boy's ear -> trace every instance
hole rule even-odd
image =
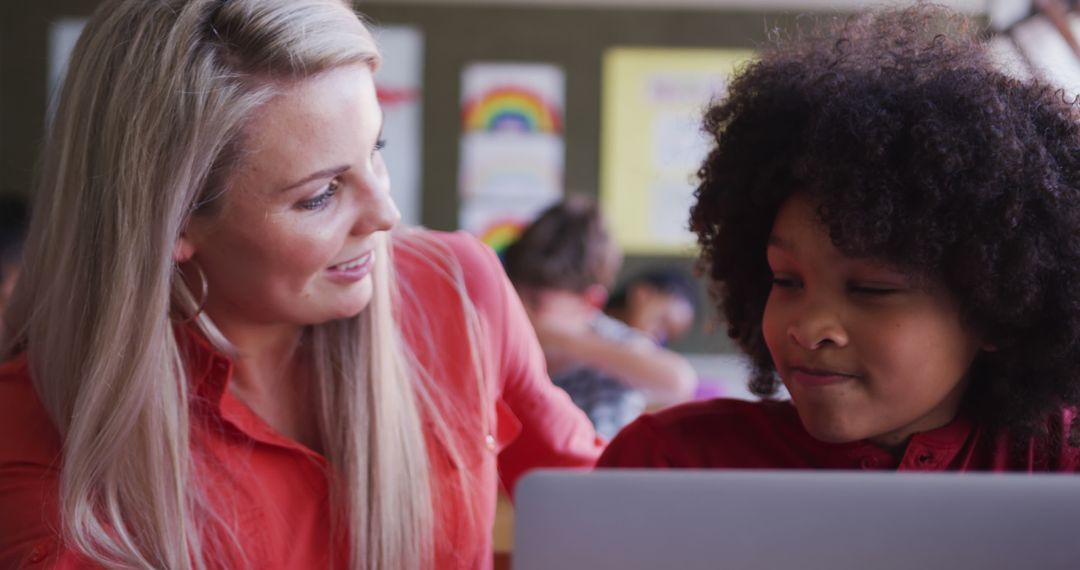
[[[195,248],[194,244],[184,231],[177,239],[174,245],[173,256],[174,261],[178,264],[183,263],[191,259],[195,252]]]
[[[606,304],[608,296],[607,288],[599,284],[595,284],[586,288],[581,294],[589,305],[599,310],[602,310]]]

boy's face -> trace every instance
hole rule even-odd
[[[775,279],[763,315],[763,333],[777,369],[807,430],[819,440],[838,443],[867,439],[887,448],[903,444],[911,434],[940,427],[954,419],[964,391],[966,373],[980,348],[980,341],[962,322],[954,299],[940,285],[919,281],[872,260],[848,257],[836,249],[816,214],[816,204],[798,193],[783,203],[775,220],[766,256]]]

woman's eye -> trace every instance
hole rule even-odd
[[[339,180],[335,178],[330,181],[323,192],[313,198],[302,201],[297,205],[302,209],[312,211],[320,210],[328,205],[337,192],[341,184]]]
[[[385,138],[379,138],[376,142],[373,149],[373,153],[383,150],[386,146],[387,143]]]

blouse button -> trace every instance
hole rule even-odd
[[[485,437],[485,444],[488,450],[494,452],[496,448],[494,435],[488,433]]]
[[[874,469],[878,467],[879,463],[876,457],[870,456],[866,456],[861,459],[860,464],[863,469]]]
[[[38,563],[44,560],[48,554],[48,547],[44,544],[37,544],[31,551],[27,559],[27,563]]]
[[[922,465],[926,465],[930,463],[933,459],[932,454],[924,452],[918,455],[916,459],[917,464]]]

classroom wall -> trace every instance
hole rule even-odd
[[[460,71],[474,61],[537,61],[560,65],[566,74],[565,140],[566,148],[565,181],[567,190],[596,194],[599,185],[600,167],[601,65],[604,51],[611,46],[738,48],[762,46],[770,29],[792,26],[795,18],[791,14],[682,9],[557,8],[425,5],[402,5],[394,3],[362,2],[361,9],[377,23],[414,25],[425,34],[424,117],[424,195],[422,221],[432,228],[453,228],[456,223],[457,202],[456,189],[460,127]],[[722,329],[717,335],[706,336],[700,322],[694,335],[676,345],[680,350],[697,352],[733,350]],[[648,264],[674,265],[690,271],[693,261],[687,258],[629,256],[623,274],[633,273]]]
[[[377,24],[407,24],[423,30],[425,45],[425,68],[423,82],[423,154],[424,158],[422,224],[438,229],[455,229],[457,221],[457,175],[460,126],[460,73],[467,64],[478,61],[531,61],[552,63],[562,67],[566,74],[565,143],[566,147],[565,180],[568,190],[596,194],[599,182],[600,152],[601,59],[605,49],[612,46],[753,48],[764,44],[771,29],[792,27],[798,15],[792,13],[735,11],[691,8],[665,9],[633,7],[558,7],[428,4],[363,1],[359,7]],[[47,36],[49,23],[61,17],[87,17],[98,4],[98,0],[55,0],[48,2],[5,2],[0,39],[0,180],[0,193],[28,193],[45,120],[47,71]],[[705,336],[699,328],[693,337],[677,345],[678,349],[695,352],[732,349],[723,334]],[[624,273],[631,273],[648,264],[668,264],[690,269],[690,258],[628,257]]]

